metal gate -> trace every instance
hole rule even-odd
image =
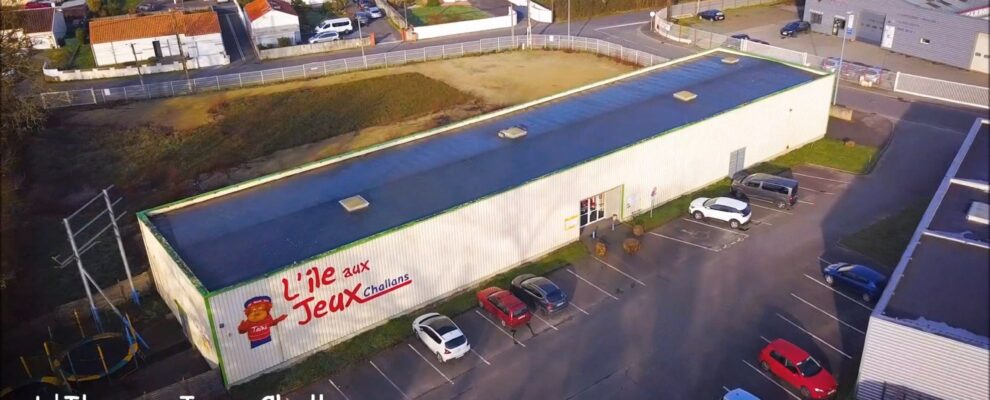
[[[879,45],[882,41],[886,17],[885,14],[874,13],[874,12],[864,10],[860,12],[858,32],[856,34],[856,39],[868,43]]]

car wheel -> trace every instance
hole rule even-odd
[[[800,391],[802,398],[810,398],[810,391],[805,387],[801,387]]]
[[[730,227],[734,229],[738,229],[740,226],[740,225],[739,221],[735,220],[731,220],[729,223]]]
[[[829,286],[833,286],[835,283],[835,282],[834,278],[830,275],[826,275],[825,277],[825,281]]]
[[[862,294],[862,299],[866,302],[870,302],[872,301],[872,297],[869,293],[866,293]]]
[[[762,370],[768,372],[770,371],[769,366],[766,361],[761,361],[760,365],[761,365]]]
[[[704,218],[704,214],[699,211],[695,211],[697,212],[694,212],[693,216],[695,220],[703,220]]]
[[[783,201],[779,201],[775,204],[778,209],[782,209],[786,208],[787,204],[787,203]]]

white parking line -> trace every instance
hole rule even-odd
[[[608,26],[595,29],[596,30],[600,30],[616,28],[621,27],[646,24],[650,22],[649,20],[645,20],[645,21],[636,22],[623,24]]]
[[[513,335],[506,331],[501,327],[497,324],[481,313],[479,310],[475,309],[475,313],[487,321],[497,329],[504,334],[512,339],[516,343],[525,348],[525,344],[517,340]]]
[[[808,301],[800,297],[793,293],[791,293],[792,296],[802,302],[814,308],[824,314],[830,317],[843,325],[860,333],[861,334],[865,335],[865,332],[843,321],[837,317],[816,306]]]
[[[873,312],[873,308],[866,305],[841,292],[814,278],[806,274],[804,274],[805,277],[815,282],[829,290],[830,290],[866,309]]]
[[[428,364],[439,374],[445,379],[452,385],[454,384],[452,380],[443,373],[439,368],[434,365],[426,358],[414,347],[411,344],[407,343],[408,347],[416,353],[421,359]]]
[[[328,379],[329,382],[336,390],[345,400],[350,400],[348,396],[342,392],[342,390],[331,380],[333,379]]]
[[[729,392],[730,390],[729,391],[728,387],[724,386],[721,387],[723,388],[725,392]]]
[[[797,324],[778,313],[776,315],[796,328],[807,334],[813,338],[831,348],[848,359],[852,359],[853,357],[845,353],[841,350],[822,339],[810,332],[804,329]]]
[[[653,232],[648,232],[652,235],[671,240],[685,244],[697,247],[713,252],[719,252],[720,250],[715,249],[705,246],[693,243],[679,239]]]
[[[813,205],[816,204],[813,202],[806,201],[804,200],[800,200],[799,198],[798,203]]]
[[[765,341],[765,342],[769,344],[771,341],[765,337],[761,335],[760,334],[760,338]]]
[[[766,379],[790,395],[794,399],[800,400],[802,399],[783,386],[781,385],[772,378],[766,375],[763,371],[749,363],[748,361],[742,360],[744,363],[758,373]]]
[[[585,310],[578,306],[572,302],[571,302],[568,304],[574,307],[579,311],[585,314],[586,315],[590,316],[590,314]]]
[[[384,373],[373,361],[369,360],[369,363],[388,381],[391,385],[394,388],[402,395],[404,399],[410,399],[389,377],[385,374]]]
[[[826,264],[831,264],[833,263],[821,257],[818,257],[818,260]]]
[[[774,208],[763,206],[757,205],[759,204],[750,203],[750,205],[756,207],[776,212],[789,215],[793,215],[793,213]],[[754,199],[757,200],[759,199]]]
[[[827,191],[819,189],[817,189],[813,187],[806,186],[802,186],[804,189],[823,194],[828,195],[834,195],[834,193],[832,192]]]
[[[557,331],[559,331],[559,329],[555,326],[539,316],[537,313],[532,313],[533,317],[535,317],[546,324],[548,326],[554,330]]]
[[[490,366],[491,366],[491,363],[478,353],[477,353],[473,348],[469,350],[485,363]]]
[[[756,225],[763,225],[772,226],[774,225],[764,220],[762,220],[755,219],[752,221],[756,222]]]
[[[615,300],[618,300],[618,298],[610,293],[606,291],[594,284],[577,274],[572,270],[571,269],[567,269],[567,271],[579,279],[583,281],[589,285],[595,288],[601,292]]]
[[[838,180],[811,175],[793,172],[791,173],[794,175],[802,176],[806,177],[823,180],[838,183],[844,184],[848,184],[852,183],[850,181],[846,181]]]
[[[749,235],[738,231],[724,228],[698,221],[686,218],[682,218],[682,220],[717,229],[746,237],[749,237]]]
[[[594,259],[625,276],[628,278],[645,287],[645,283],[625,272],[617,268],[595,256],[593,256]]]

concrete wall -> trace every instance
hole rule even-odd
[[[554,16],[552,11],[533,1],[528,1],[530,6],[528,10],[529,15],[534,21],[546,23],[552,23]],[[527,4],[527,0],[509,0],[509,2],[517,6],[526,7]]]
[[[138,67],[131,66],[121,67],[96,68],[88,70],[62,70],[42,68],[45,79],[49,81],[67,81],[100,79],[133,76],[141,74],[154,74],[168,72],[183,71],[183,62],[176,61],[168,64],[145,65]],[[224,54],[214,54],[201,56],[187,61],[185,69],[197,69],[197,61],[200,66],[229,64],[229,57]]]
[[[425,39],[474,32],[504,28],[509,28],[515,25],[517,18],[515,11],[508,11],[509,7],[507,6],[507,15],[504,16],[473,20],[433,25],[412,27],[417,39]]]
[[[259,50],[260,59],[272,59],[333,51],[360,47],[362,46],[369,47],[373,47],[375,43],[374,35],[366,38],[341,40],[330,42],[311,44],[302,44],[293,46]]]
[[[885,317],[872,316],[869,322],[860,369],[856,395],[859,400],[910,399],[990,399],[988,376],[990,361],[990,353],[987,349],[964,343],[902,325]]]
[[[114,42],[99,43],[91,45],[97,65],[102,66],[114,65],[138,61],[145,61],[155,56],[154,45],[155,40],[160,43],[162,57],[178,57],[183,53],[179,51],[179,41],[181,40],[183,51],[187,57],[191,58],[189,65],[194,68],[229,64],[229,59],[225,54],[221,33],[203,35],[191,36],[179,35],[179,39],[173,35]]]
[[[402,314],[462,290],[490,277],[579,239],[579,228],[573,221],[579,212],[579,200],[622,186],[620,208],[614,212],[626,218],[650,209],[650,193],[656,186],[658,203],[668,201],[726,176],[732,152],[745,147],[748,167],[825,136],[833,77],[825,77],[682,128],[513,189],[474,202],[287,269],[270,274],[264,278],[215,293],[209,303],[219,339],[226,383],[242,382],[340,342]],[[272,341],[252,348],[245,335],[238,333],[237,327],[244,318],[244,301],[263,294],[273,299],[272,317],[286,316],[285,320],[271,328]],[[318,318],[309,318],[299,301],[312,297],[311,306],[322,299],[341,308]],[[304,277],[315,268],[320,277],[332,268],[334,281],[310,291]],[[371,287],[380,285],[390,290],[377,299],[351,303],[344,291],[352,291],[367,299]],[[345,268],[359,266],[360,274],[344,275]]]
[[[951,13],[928,10],[912,5],[902,0],[872,0],[868,2],[852,2],[840,0],[808,1],[805,8],[804,20],[811,21],[811,13],[821,13],[822,23],[812,23],[812,31],[824,34],[832,34],[833,17],[844,17],[847,10],[854,12],[853,32],[852,37],[856,37],[862,28],[860,24],[863,20],[865,12],[886,17],[885,24],[893,29],[893,39],[889,50],[969,70],[975,52],[987,53],[986,49],[975,49],[978,34],[990,32],[990,26],[986,20],[956,15]]]

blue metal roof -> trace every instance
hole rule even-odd
[[[713,53],[499,117],[475,123],[452,131],[333,164],[150,217],[151,221],[206,288],[212,291],[245,282],[295,263],[387,230],[520,185],[528,181],[571,167],[684,125],[699,121],[765,96],[816,79],[819,75],[786,65],[757,58],[743,57],[734,66],[720,62],[723,53]],[[348,214],[337,201],[359,193],[371,203],[370,208]],[[498,130],[521,124],[528,126],[528,136],[512,141],[497,137]],[[686,89],[700,96],[687,104],[674,99],[671,94]]]

